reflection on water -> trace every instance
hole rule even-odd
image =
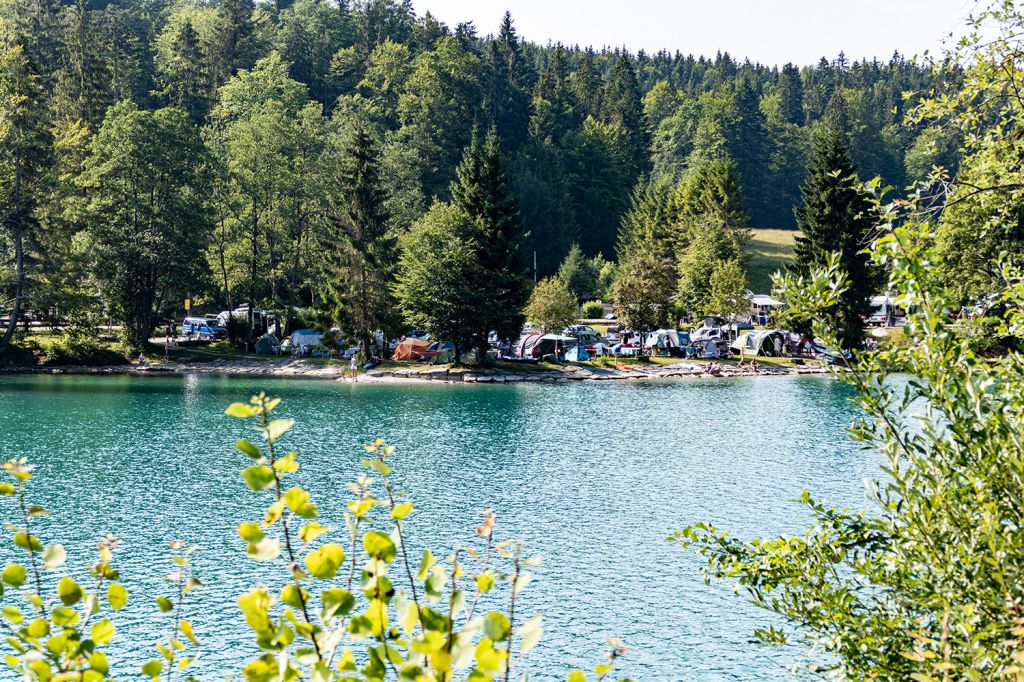
[[[722,588],[705,586],[699,574],[700,560],[663,542],[666,534],[703,519],[746,536],[799,532],[807,518],[793,501],[805,487],[839,505],[861,506],[861,478],[874,473],[877,459],[848,442],[843,431],[852,420],[848,388],[820,377],[504,386],[376,386],[345,383],[222,378],[36,377],[0,378],[0,458],[26,454],[39,464],[34,497],[56,513],[41,524],[44,539],[67,544],[74,569],[84,575],[96,537],[111,531],[125,540],[118,559],[135,600],[116,619],[120,637],[141,643],[128,659],[115,661],[119,674],[133,674],[165,626],[148,596],[164,588],[160,577],[171,570],[165,543],[179,537],[202,545],[195,564],[207,587],[195,593],[192,619],[205,651],[198,670],[206,677],[234,671],[254,651],[233,601],[257,580],[276,584],[276,574],[246,561],[234,528],[239,520],[259,517],[257,498],[247,492],[237,472],[245,463],[231,445],[247,428],[221,414],[227,404],[262,389],[286,399],[281,411],[299,421],[290,444],[301,452],[301,482],[312,489],[325,517],[340,527],[347,483],[359,472],[360,445],[380,435],[398,446],[397,473],[418,504],[411,525],[415,543],[440,552],[470,538],[484,507],[497,510],[500,535],[520,537],[546,560],[524,597],[524,611],[545,613],[545,637],[531,655],[531,669],[539,679],[563,678],[572,667],[589,667],[600,657],[606,636],[620,634],[633,649],[621,671],[639,680],[743,680],[790,679],[776,653],[749,644],[751,629],[768,618]],[[4,547],[0,560],[11,560],[11,550]]]

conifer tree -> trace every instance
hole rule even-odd
[[[602,107],[605,121],[613,125],[620,126],[627,139],[631,167],[634,177],[645,171],[649,163],[649,141],[644,120],[643,104],[635,69],[631,60],[627,54],[621,54],[616,61],[605,89]]]
[[[37,224],[37,194],[50,157],[50,134],[45,92],[22,46],[14,45],[0,51],[0,207],[0,225],[13,247],[15,285],[13,302],[0,302],[0,310],[10,313],[9,322],[0,339],[0,351],[10,343],[20,315],[25,295],[27,263],[26,247]]]
[[[599,271],[593,260],[587,259],[578,245],[574,243],[559,268],[558,277],[579,301],[586,301],[595,298]]]
[[[497,332],[500,339],[516,338],[521,330],[523,318],[522,311],[529,295],[526,261],[521,247],[526,237],[517,201],[511,192],[510,181],[505,168],[496,131],[492,128],[482,145],[476,132],[457,171],[457,178],[452,187],[453,204],[480,223],[480,231],[475,246],[481,268],[488,276],[487,286],[479,294],[489,302],[490,317],[479,331],[478,341],[482,346],[491,330]]]
[[[510,13],[506,12],[497,38],[490,42],[486,50],[484,76],[484,106],[497,130],[504,149],[510,151],[518,149],[525,139],[530,115],[530,94],[536,77],[532,67],[523,55],[521,42],[516,34]]]
[[[770,150],[766,118],[759,105],[759,95],[748,79],[743,78],[737,85],[734,100],[736,120],[730,135],[730,146],[731,155],[736,164],[750,212],[750,218],[756,226],[766,226],[769,209],[766,200],[767,178]]]
[[[210,75],[207,71],[207,60],[195,29],[190,21],[186,20],[178,29],[173,41],[170,53],[164,61],[158,62],[157,69],[157,81],[161,88],[160,93],[168,103],[185,111],[195,123],[201,123],[208,112],[211,104],[212,86]]]
[[[843,331],[843,340],[847,347],[854,347],[860,340],[863,330],[862,316],[868,313],[870,296],[875,293],[877,275],[870,265],[870,258],[864,251],[870,242],[875,222],[870,201],[860,188],[856,169],[843,142],[842,134],[836,125],[825,123],[816,131],[811,160],[806,179],[801,191],[802,205],[794,210],[801,234],[796,238],[794,271],[803,273],[815,266],[825,266],[827,253],[837,252],[849,283],[836,313],[838,325]]]
[[[222,83],[242,69],[250,68],[256,60],[256,48],[255,27],[252,20],[254,5],[253,0],[220,0],[217,15],[216,33],[213,46],[214,56],[213,62],[217,82]]]
[[[97,46],[102,42],[94,18],[85,1],[81,0],[67,11],[60,67],[57,74],[54,96],[54,109],[56,114],[65,121],[82,121],[94,132],[102,122],[106,109],[115,102],[110,86],[111,74]]]
[[[803,107],[803,87],[799,69],[791,63],[787,63],[782,69],[779,76],[778,89],[782,117],[785,122],[796,125],[803,125],[805,118]]]
[[[368,358],[373,333],[380,330],[387,334],[396,332],[400,322],[395,315],[395,302],[390,289],[398,255],[396,238],[388,230],[389,216],[385,207],[387,199],[379,168],[377,145],[366,128],[359,128],[355,132],[346,152],[345,164],[339,179],[340,205],[334,207],[321,239],[325,270],[324,295],[336,323],[352,332],[359,340],[364,357]]]
[[[574,87],[575,96],[579,106],[582,117],[592,116],[596,118],[600,116],[602,100],[601,77],[595,62],[595,55],[593,49],[588,47],[580,55],[575,74]]]

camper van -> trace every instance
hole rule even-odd
[[[227,331],[225,327],[219,325],[217,319],[213,318],[197,317],[186,317],[182,323],[181,330],[183,335],[200,339],[211,340],[215,340],[222,339],[227,337]]]

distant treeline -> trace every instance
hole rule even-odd
[[[317,226],[329,223],[345,150],[355,130],[368,131],[380,166],[389,230],[399,237],[437,201],[448,201],[457,166],[474,133],[495,130],[528,236],[523,250],[541,277],[554,273],[575,242],[585,255],[617,259],[620,224],[645,187],[677,185],[697,168],[728,160],[738,176],[742,206],[734,209],[754,226],[792,227],[814,130],[825,116],[841,125],[861,178],[877,175],[897,187],[927,174],[935,162],[953,167],[959,141],[934,129],[924,132],[901,122],[916,95],[936,88],[929,70],[896,54],[887,62],[849,62],[843,55],[808,66],[767,67],[719,54],[713,57],[532,44],[517,35],[511,15],[497,27],[447,26],[428,14],[416,17],[408,0],[195,1],[0,0],[8,120],[16,122],[3,190],[22,213],[3,234],[15,267],[0,271],[10,290],[33,289],[34,307],[72,309],[98,297],[105,271],[127,255],[96,264],[96,250],[124,246],[127,234],[105,233],[106,227],[139,219],[121,214],[144,191],[150,192],[148,211],[166,222],[168,245],[138,247],[162,249],[177,279],[140,271],[132,275],[159,301],[189,293],[223,305],[245,299],[276,306],[317,304]],[[141,188],[121,165],[131,150],[153,163],[153,183]],[[198,267],[179,266],[191,251]],[[204,198],[201,207],[183,199],[191,194]],[[161,191],[179,202],[160,203]]]

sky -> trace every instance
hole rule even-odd
[[[428,11],[451,27],[461,21],[472,20],[482,36],[496,31],[504,11],[511,11],[519,35],[531,41],[616,47],[653,52],[663,48],[688,54],[712,56],[719,51],[770,65],[816,63],[822,55],[831,58],[843,51],[850,60],[876,57],[886,61],[896,49],[908,57],[928,51],[940,53],[944,38],[952,31],[959,35],[965,20],[976,4],[971,0],[412,0],[418,16]]]

